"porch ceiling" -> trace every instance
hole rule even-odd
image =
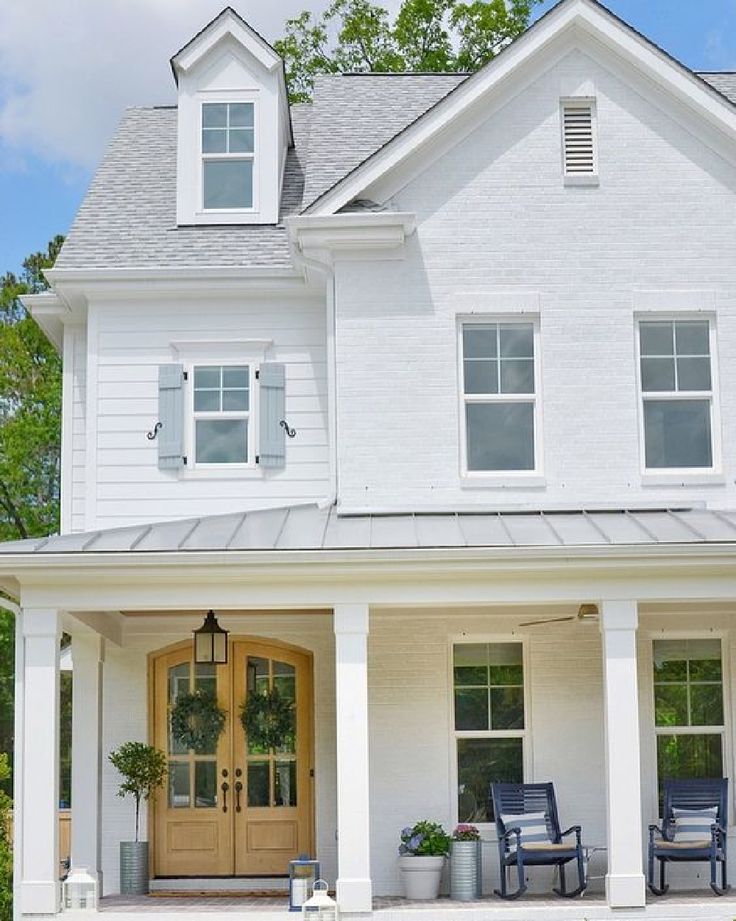
[[[40,554],[172,553],[214,551],[286,551],[428,549],[484,547],[529,548],[715,544],[736,546],[736,512],[690,508],[552,511],[525,512],[361,514],[342,517],[335,508],[310,504],[62,535],[0,544],[0,558]]]

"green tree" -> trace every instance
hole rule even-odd
[[[0,790],[0,921],[12,921],[12,877],[13,869],[12,846],[10,831],[10,812],[12,804],[10,797]],[[7,753],[0,753],[0,782],[4,783],[8,782],[10,775],[9,759]]]
[[[167,761],[163,751],[144,743],[131,741],[123,744],[109,754],[108,759],[124,778],[118,790],[118,796],[132,795],[135,803],[135,842],[139,840],[139,819],[141,802],[148,800],[157,789],[162,786],[167,772]]]
[[[334,0],[320,17],[306,10],[286,22],[284,36],[274,44],[284,59],[291,100],[296,103],[310,100],[316,75],[322,73],[357,72],[418,72],[475,71],[527,28],[533,9],[541,0],[471,0],[404,0],[393,20],[383,7],[368,0]]]
[[[48,287],[42,271],[53,265],[64,238],[56,235],[45,251],[32,254],[24,261],[20,275],[8,272],[0,277],[0,541],[44,535],[58,530],[59,505],[60,427],[61,403],[61,361],[58,354],[20,302],[20,296],[27,293],[39,293]],[[12,753],[13,740],[14,616],[0,609],[0,751]],[[0,787],[10,790],[9,777],[0,777]]]

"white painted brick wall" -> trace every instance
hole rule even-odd
[[[127,741],[148,741],[147,704],[147,657],[149,653],[185,639],[191,635],[191,631],[162,625],[152,630],[144,626],[142,619],[130,625],[123,648],[108,644],[104,672],[103,721],[103,747],[102,862],[105,895],[119,892],[118,842],[132,839],[134,824],[133,800],[117,798],[119,775],[106,759],[110,751]],[[336,873],[335,727],[334,637],[331,617],[323,615],[224,615],[219,618],[224,627],[239,635],[273,637],[313,652],[315,716],[315,803],[317,849],[327,877],[334,880]],[[146,835],[146,819],[144,814],[142,836]]]
[[[339,263],[337,278],[338,417],[341,502],[347,507],[401,507],[512,504],[532,506],[653,503],[664,505],[704,499],[716,506],[733,505],[736,418],[736,169],[610,69],[577,51],[571,54],[395,195],[392,207],[417,214],[418,230],[408,243],[405,261]],[[673,311],[684,305],[716,305],[725,480],[709,485],[646,486],[641,482],[635,374],[634,310],[646,302],[637,290],[667,291]],[[539,298],[545,487],[465,488],[459,470],[457,316],[474,311],[505,311],[509,292],[523,290]],[[562,185],[559,118],[560,86],[592,80],[596,87],[600,157],[600,188],[566,188]],[[683,290],[712,294],[679,296]]]

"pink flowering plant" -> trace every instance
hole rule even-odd
[[[480,840],[480,833],[477,827],[469,824],[460,823],[455,829],[452,835],[452,840],[457,841],[476,841]]]
[[[428,856],[446,856],[449,852],[450,838],[441,825],[427,820],[423,820],[410,827],[404,828],[401,832],[401,842],[399,849],[399,855]]]

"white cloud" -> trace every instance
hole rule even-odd
[[[25,151],[52,161],[87,167],[95,165],[125,106],[173,103],[174,87],[168,59],[227,4],[227,0],[0,0],[0,142],[21,154]],[[230,4],[269,41],[280,36],[285,19],[305,8],[320,10],[328,0],[235,0]]]

